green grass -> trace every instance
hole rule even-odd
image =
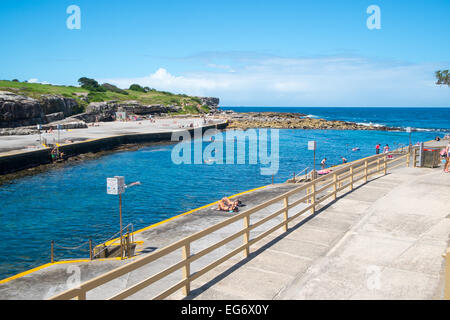
[[[79,104],[80,110],[85,108],[86,102],[82,101],[80,96],[76,96],[76,93],[81,93],[88,94],[89,102],[98,102],[115,100],[118,101],[124,101],[135,100],[142,104],[147,105],[151,104],[176,105],[182,106],[185,103],[185,110],[178,113],[198,113],[197,105],[200,103],[200,99],[196,97],[191,97],[184,94],[174,94],[169,92],[152,90],[146,93],[130,90],[125,90],[128,95],[110,91],[102,92],[91,92],[80,87],[70,86],[61,86],[46,84],[32,83],[16,82],[5,80],[0,80],[0,91],[7,91],[26,96],[39,100],[43,94],[57,95],[69,98],[74,98]],[[201,110],[208,112],[209,108],[202,106]]]

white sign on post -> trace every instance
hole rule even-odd
[[[125,191],[125,184],[124,177],[120,176],[117,176],[113,178],[107,178],[107,194],[116,195],[123,194]]]
[[[308,150],[316,150],[316,141],[308,141]]]

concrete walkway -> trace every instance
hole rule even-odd
[[[188,299],[443,299],[444,252],[449,244],[450,224],[450,175],[442,173],[442,169],[404,168],[369,182],[338,200],[328,204],[315,214],[303,218],[300,223],[283,234],[274,235],[253,248],[250,257],[244,260],[235,259],[227,262],[192,285],[192,291]]]

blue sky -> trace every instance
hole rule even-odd
[[[450,2],[442,0],[420,1],[358,1],[292,1],[288,0],[266,1],[189,1],[85,0],[57,1],[16,0],[0,2],[0,27],[3,45],[0,51],[0,79],[14,79],[76,85],[78,78],[85,76],[126,87],[135,82],[158,89],[190,94],[221,97],[221,105],[314,106],[450,106],[450,88],[434,86],[434,70],[450,68],[450,17]],[[66,25],[67,15],[66,10],[69,5],[78,5],[81,11],[81,30],[69,30]],[[371,5],[379,6],[381,13],[381,30],[368,30],[366,22],[370,15],[365,10]]]

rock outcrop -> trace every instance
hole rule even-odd
[[[201,105],[206,105],[210,109],[212,113],[217,113],[218,111],[218,107],[220,102],[219,98],[213,97],[198,97],[201,101]]]
[[[257,112],[242,113],[230,112],[224,112],[224,115],[227,119],[229,123],[227,128],[232,129],[267,128],[302,129],[325,129],[348,130],[381,130],[385,131],[390,130],[401,130],[399,128],[363,125],[351,122],[310,118],[298,113]]]
[[[35,125],[38,124],[44,124],[55,121],[64,119],[66,117],[71,116],[78,105],[75,99],[49,95],[43,95],[40,100],[39,100],[5,91],[0,91],[0,128],[10,128]]]

